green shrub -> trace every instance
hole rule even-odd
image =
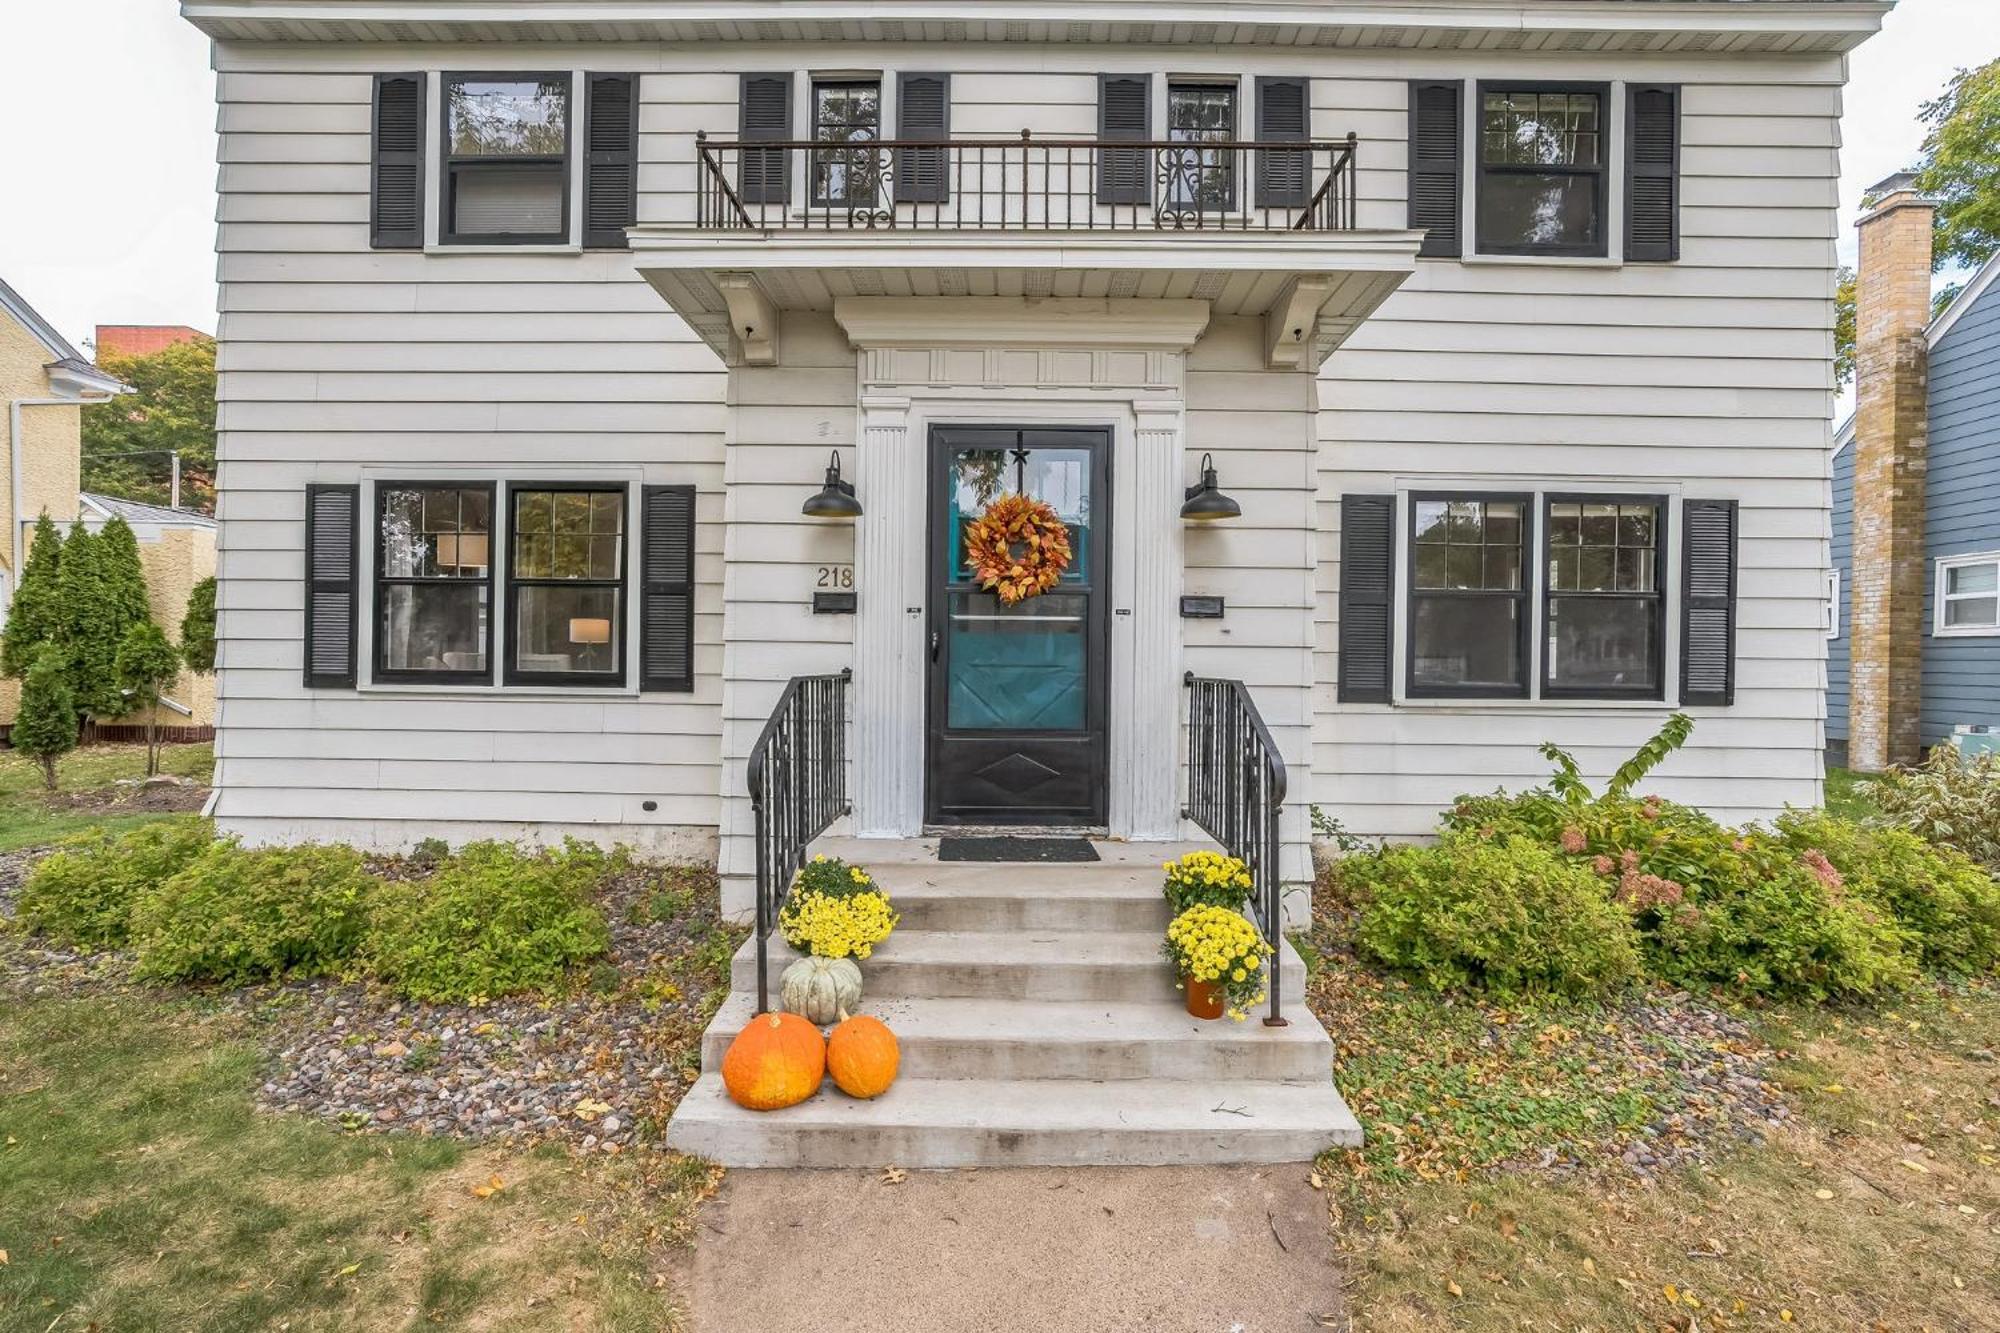
[[[1790,848],[1806,858],[1819,853],[1837,870],[1847,890],[1886,911],[1911,936],[1925,966],[1948,973],[1977,974],[1992,970],[2000,959],[2000,887],[1988,871],[1954,848],[1934,845],[1906,829],[1869,826],[1818,812],[1794,811],[1778,819],[1778,829]]]
[[[227,840],[215,843],[164,883],[143,888],[134,899],[132,926],[140,976],[163,980],[208,980],[231,983],[336,972],[356,954],[367,920],[368,902],[376,883],[353,848],[332,846],[245,849]]]
[[[592,892],[606,873],[622,866],[624,857],[571,841],[559,852],[531,852],[503,843],[476,843],[464,847],[429,878],[386,884],[377,896],[371,916],[365,955],[373,970],[411,998],[424,1001],[468,1001],[554,988],[573,964],[602,955],[609,946],[609,930]]]
[[[1578,995],[1608,991],[1633,981],[1640,971],[1631,922],[1611,903],[1596,876],[1527,838],[1448,836],[1435,847],[1401,846],[1342,859],[1338,871],[1341,882],[1361,903],[1356,937],[1363,952],[1388,965],[1415,973],[1435,989],[1479,986],[1503,996],[1544,991]]]
[[[20,923],[65,945],[85,949],[119,948],[128,941],[133,900],[142,889],[164,883],[211,845],[215,838],[207,821],[187,816],[154,822],[118,836],[99,829],[71,840],[40,862],[23,885],[15,907]]]
[[[1885,775],[1871,789],[1886,822],[1916,834],[1934,845],[1953,848],[1990,869],[2000,872],[2000,755],[1988,754],[1963,759],[1952,746],[1936,746],[1922,768]]]

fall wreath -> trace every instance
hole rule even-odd
[[[1053,589],[1073,558],[1067,525],[1049,504],[1020,494],[1004,494],[995,499],[965,530],[966,557],[981,588],[996,593],[1003,604],[1011,605]]]

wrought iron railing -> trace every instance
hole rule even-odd
[[[1185,816],[1207,832],[1225,851],[1247,863],[1253,882],[1250,903],[1252,915],[1274,949],[1283,949],[1283,917],[1279,822],[1287,784],[1284,762],[1245,685],[1239,680],[1200,678],[1189,672],[1184,678],[1189,691],[1187,789]],[[1268,971],[1268,1026],[1285,1026],[1281,1011],[1281,960],[1275,953]]]
[[[698,133],[697,227],[712,229],[789,230],[793,229],[1334,231],[1356,226],[1356,141],[1264,142],[1113,141],[1036,138],[1025,130],[1017,138],[845,141],[716,139]]]
[[[852,671],[845,669],[836,674],[792,677],[750,752],[746,776],[753,812],[755,846],[758,1013],[768,1012],[768,940],[784,898],[811,842],[850,809],[846,789],[846,694]]]

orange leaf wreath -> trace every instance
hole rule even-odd
[[[1050,504],[1023,495],[1003,494],[991,502],[980,517],[965,527],[966,556],[981,589],[995,592],[1003,604],[1012,605],[1054,588],[1073,558],[1068,528]]]

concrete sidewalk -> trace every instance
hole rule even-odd
[[[1126,1333],[1293,1333],[1344,1326],[1325,1197],[1307,1184],[1308,1164],[1256,1167],[1036,1168],[911,1172],[898,1184],[885,1183],[879,1171],[732,1171],[701,1217],[689,1293],[694,1333]]]

